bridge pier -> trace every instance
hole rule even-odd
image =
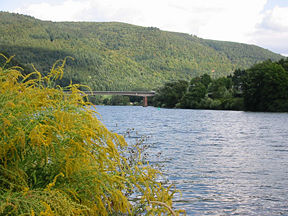
[[[143,107],[147,107],[148,105],[148,101],[147,96],[144,96],[143,99]]]

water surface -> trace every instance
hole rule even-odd
[[[185,209],[188,215],[288,215],[288,113],[261,113],[230,111],[193,110],[171,109],[159,109],[151,107],[111,106],[97,106],[97,111],[101,114],[103,121],[109,129],[123,134],[129,128],[133,128],[141,135],[149,136],[148,142],[153,144],[149,150],[153,153],[149,159],[153,162],[157,161],[164,166],[163,170],[168,179],[176,185],[182,192],[182,197],[176,197],[175,207]],[[154,155],[160,155],[160,157],[151,157]]]

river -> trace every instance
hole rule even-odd
[[[182,196],[178,195],[175,199],[175,207],[185,209],[188,215],[288,215],[288,113],[265,113],[230,111],[196,110],[170,109],[160,109],[152,107],[114,106],[97,106],[97,111],[102,115],[102,120],[110,130],[123,134],[129,129],[135,129],[137,136],[149,136],[147,142],[151,144],[150,150],[151,162],[157,162],[163,165],[163,172],[170,182],[174,183],[178,189],[182,191]]]

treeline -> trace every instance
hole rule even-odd
[[[205,109],[237,110],[260,111],[271,111],[288,112],[288,58],[275,62],[268,60],[258,64],[257,64],[246,70],[236,69],[232,75],[220,78],[212,79],[210,75],[206,74],[193,78],[190,82],[183,80],[176,81],[167,83],[158,90],[153,102],[153,106],[172,108]]]
[[[0,12],[0,52],[8,56],[15,55],[15,59],[30,72],[35,70],[31,67],[32,63],[37,70],[47,74],[54,62],[67,56],[71,56],[75,59],[67,61],[64,76],[58,84],[65,87],[71,81],[87,85],[92,89],[101,91],[110,90],[151,90],[169,81],[181,79],[188,80],[214,70],[214,77],[222,77],[228,75],[237,68],[247,68],[256,63],[267,59],[280,60],[281,56],[262,48],[245,44],[207,40],[185,34],[162,31],[156,28],[136,26],[122,23],[70,22],[52,22],[42,21],[29,16]]]

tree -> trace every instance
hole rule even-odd
[[[281,59],[278,63],[279,64],[288,72],[288,57],[286,58]]]
[[[253,111],[288,111],[288,73],[280,64],[271,62],[270,60],[256,65],[247,70],[247,74],[245,77],[245,81],[243,87],[244,101],[245,109]]]
[[[203,83],[203,82],[208,86],[209,82],[209,78],[206,75],[204,79],[201,79],[204,77],[200,76],[202,77],[197,77],[192,79],[190,83],[190,86],[188,91],[185,95],[180,101],[180,107],[185,108],[202,108],[198,105],[200,105],[200,101],[205,98],[207,92],[207,88]]]
[[[207,89],[209,85],[212,81],[211,77],[209,76],[211,75],[205,74],[204,74],[200,76],[200,80],[203,85],[204,85]]]
[[[246,71],[244,70],[236,69],[234,72],[233,77],[232,75],[233,89],[238,92],[240,91],[241,92],[243,87],[243,83],[246,73]]]
[[[207,92],[207,90],[203,84],[200,82],[189,88],[189,93],[188,91],[185,95],[181,100],[180,103],[180,107],[185,108],[190,108],[194,109],[201,108],[200,105],[200,101],[205,98],[205,96]]]
[[[155,96],[154,101],[156,101],[156,106],[158,106],[160,105],[164,107],[171,108],[175,107],[176,105],[185,94],[187,90],[188,86],[188,82],[183,80],[178,80],[178,81],[166,83],[164,86],[157,91],[157,95]]]
[[[209,87],[208,92],[210,93],[210,97],[214,99],[227,98],[232,97],[232,82],[231,78],[225,77],[221,77],[223,78],[219,78],[213,81]]]

